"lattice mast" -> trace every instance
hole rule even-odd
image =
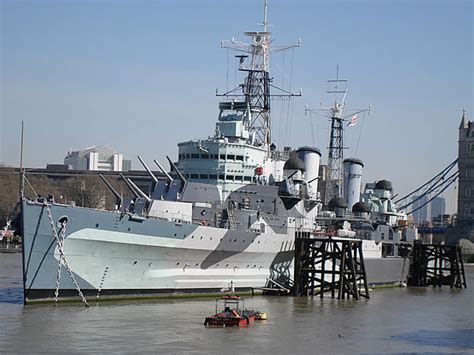
[[[247,55],[236,55],[239,60],[239,71],[247,73],[243,83],[239,87],[221,95],[217,93],[218,96],[234,97],[244,97],[245,101],[249,105],[251,113],[251,120],[249,130],[253,135],[254,139],[253,143],[256,145],[269,147],[271,143],[270,97],[273,96],[283,97],[300,96],[276,87],[271,84],[272,79],[269,74],[269,57],[270,53],[280,52],[291,48],[300,46],[300,40],[296,45],[280,46],[271,46],[271,32],[268,31],[268,0],[264,0],[264,15],[262,24],[263,28],[263,32],[245,32],[244,34],[251,38],[250,43],[246,43],[234,40],[223,40],[220,47],[247,53]],[[284,92],[276,95],[271,95],[270,92],[271,87]],[[242,94],[236,93],[241,90]]]
[[[360,113],[367,112],[370,114],[370,105],[368,108],[352,110],[346,110],[345,105],[345,100],[347,93],[347,80],[343,79],[339,79],[339,66],[336,67],[336,79],[327,81],[328,85],[327,94],[334,94],[334,105],[328,108],[312,109],[307,107],[305,111],[315,111],[330,119],[331,125],[328,149],[328,168],[324,201],[325,206],[335,197],[339,197],[344,198],[343,193],[343,171],[344,149],[348,149],[344,145],[344,125],[347,118],[354,117]]]
[[[337,196],[343,198],[343,167],[344,145],[343,135],[344,133],[344,119],[345,99],[347,92],[347,80],[343,80],[339,79],[339,67],[336,68],[336,80],[328,80],[328,88],[327,93],[336,95],[335,96],[334,106],[329,109],[331,113],[331,126],[328,153],[328,177],[326,185],[325,200],[326,205],[333,198]],[[343,93],[343,97],[341,102],[338,101],[338,96]],[[329,85],[334,85],[334,89],[329,89]],[[342,84],[344,88],[340,88]]]

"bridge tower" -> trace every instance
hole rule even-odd
[[[459,176],[458,189],[457,225],[462,226],[474,226],[474,122],[466,120],[466,112],[464,109],[459,128],[458,161]]]

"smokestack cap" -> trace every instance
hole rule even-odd
[[[358,164],[362,166],[363,168],[364,166],[363,161],[359,159],[355,158],[347,158],[345,159],[344,159],[343,163],[347,163],[345,162],[351,163]]]
[[[298,148],[297,152],[303,152],[307,151],[316,153],[320,156],[322,155],[320,150],[318,148],[309,146],[303,146],[299,148]]]

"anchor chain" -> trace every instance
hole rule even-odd
[[[45,205],[49,221],[52,229],[53,237],[55,238],[59,253],[60,257],[58,263],[58,271],[56,285],[55,298],[55,302],[57,302],[59,293],[60,278],[62,265],[63,263],[68,273],[77,292],[85,306],[90,307],[80,288],[72,271],[69,266],[64,253],[64,247],[65,229],[66,225],[65,220],[62,224],[61,237],[58,235],[50,209],[48,203],[45,202],[44,206]]]
[[[57,278],[56,283],[56,287],[54,301],[56,305],[58,301],[58,299],[60,286],[60,282],[62,266],[62,258],[60,258],[58,262]],[[61,222],[61,227],[60,234],[57,236],[59,237],[57,241],[58,245],[58,249],[62,249],[63,250],[65,234],[66,221]]]

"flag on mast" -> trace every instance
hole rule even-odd
[[[348,127],[355,126],[357,123],[358,114],[355,114],[351,119],[347,125]]]

